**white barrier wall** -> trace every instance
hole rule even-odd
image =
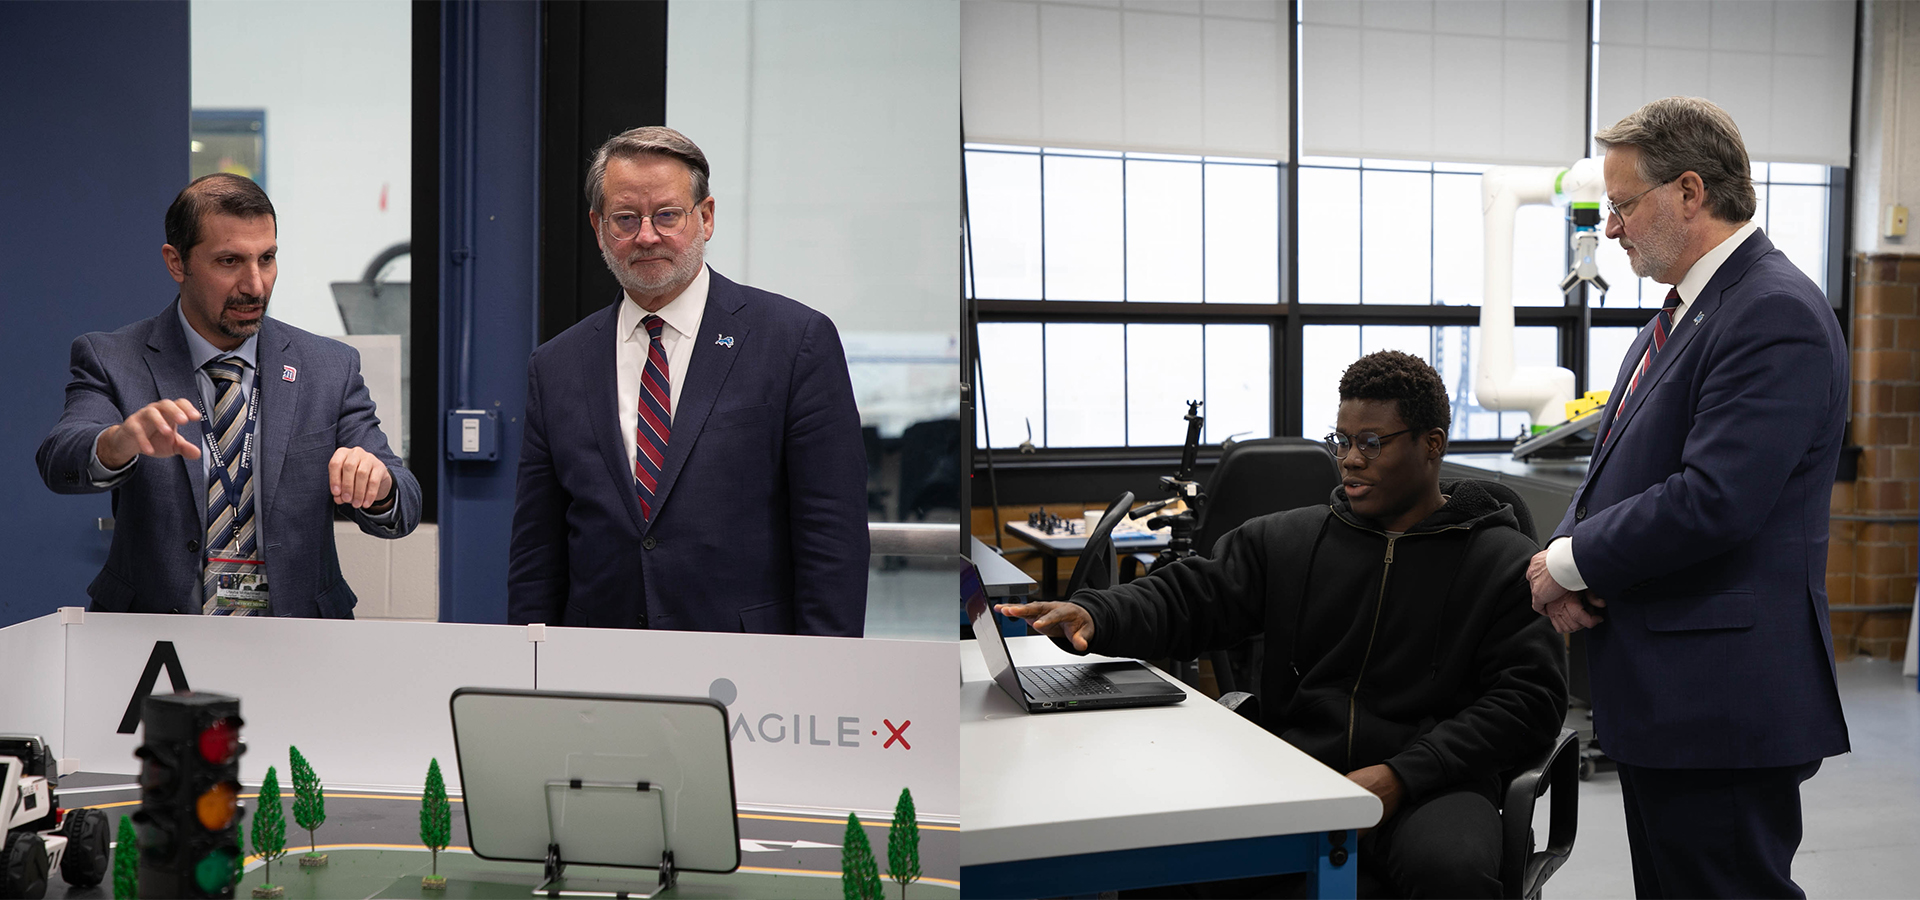
[[[452,784],[454,749],[448,718],[448,699],[455,687],[478,686],[527,689],[533,687],[533,651],[522,629],[499,626],[363,621],[88,613],[66,629],[64,737],[55,749],[86,772],[137,773],[138,735],[117,732],[157,642],[171,642],[191,689],[239,696],[248,752],[241,758],[242,779],[252,782],[263,778],[268,765],[278,766],[285,781],[289,746],[298,746],[329,785],[416,786],[423,784],[429,759],[438,757]],[[168,675],[161,671],[152,692],[164,694],[173,690]]]
[[[958,643],[761,635],[548,628],[539,652],[540,689],[708,696],[727,704],[738,797],[741,803],[877,811],[889,816],[902,787],[910,788],[922,817],[958,816]]]
[[[64,696],[65,684],[66,635],[58,613],[0,629],[0,733],[39,735],[53,742],[53,752],[60,757],[71,757],[72,753],[62,740],[65,722]]]
[[[547,628],[538,644],[527,627],[430,623],[83,613],[71,609],[0,630],[0,732],[33,731],[48,737],[69,771],[134,773],[139,736],[117,731],[159,642],[171,642],[190,688],[239,696],[248,751],[242,758],[242,779],[257,782],[270,764],[286,770],[289,745],[298,746],[330,787],[420,787],[435,756],[453,785],[458,778],[447,701],[459,686],[710,696],[729,705],[737,798],[742,805],[890,813],[901,787],[911,787],[923,818],[958,817],[956,651],[954,643],[672,632]],[[170,676],[162,669],[152,692],[171,693]]]

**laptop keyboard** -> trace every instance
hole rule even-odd
[[[1088,666],[1069,664],[1037,667],[1023,667],[1019,671],[1030,688],[1043,697],[1082,697],[1119,693],[1118,689],[1111,681]]]

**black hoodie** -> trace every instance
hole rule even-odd
[[[1495,798],[1500,773],[1542,751],[1558,734],[1568,704],[1564,643],[1545,618],[1531,611],[1525,571],[1537,545],[1518,530],[1514,512],[1475,483],[1443,484],[1448,503],[1396,538],[1354,514],[1339,487],[1328,504],[1254,518],[1220,539],[1211,558],[1191,558],[1111,590],[1079,592],[1071,600],[1089,610],[1096,626],[1090,652],[1121,656],[1191,658],[1203,651],[1227,648],[1254,634],[1266,634],[1262,726],[1342,774],[1386,762],[1415,801],[1447,787],[1465,786]]]

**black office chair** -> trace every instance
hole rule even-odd
[[[1207,503],[1195,532],[1194,551],[1209,558],[1220,538],[1252,518],[1282,511],[1325,504],[1340,480],[1338,467],[1322,441],[1293,437],[1284,437],[1236,442],[1226,449],[1207,485]],[[1263,638],[1253,637],[1230,650],[1208,653],[1219,689],[1223,694],[1260,684]]]
[[[1291,437],[1236,442],[1225,450],[1207,486],[1207,505],[1196,528],[1194,548],[1201,556],[1210,556],[1218,539],[1250,519],[1280,511],[1324,504],[1340,480],[1338,467],[1322,441]]]
[[[1132,505],[1134,498],[1132,492],[1123,491],[1119,497],[1108,506],[1094,528],[1086,536],[1086,546],[1078,558],[1065,591],[1058,599],[1069,600],[1082,588],[1107,588],[1118,582],[1118,553],[1111,539],[1111,532]]]
[[[960,477],[960,424],[957,418],[916,422],[903,432],[900,445],[900,481],[897,512],[902,522],[912,517],[924,522],[933,509],[959,509]]]
[[[1508,773],[1501,811],[1503,834],[1501,876],[1504,896],[1539,900],[1545,882],[1569,857],[1577,832],[1580,759],[1579,745],[1574,730],[1563,728],[1553,745],[1529,763]],[[1546,845],[1537,849],[1532,825],[1537,800],[1552,791],[1549,827]]]
[[[886,498],[889,493],[882,479],[884,448],[876,426],[866,425],[861,428],[863,442],[867,463],[867,484],[868,510],[870,517],[882,520],[887,518]]]
[[[1538,536],[1535,529],[1535,523],[1529,507],[1515,490],[1502,482],[1477,479],[1465,479],[1481,487],[1497,501],[1511,505],[1518,520],[1519,530],[1530,539],[1538,543]]]
[[[1528,762],[1505,773],[1500,810],[1502,826],[1502,859],[1500,873],[1503,897],[1540,900],[1544,884],[1570,856],[1578,825],[1579,750],[1574,731],[1563,728],[1554,743]],[[1245,692],[1228,692],[1219,697],[1220,704],[1260,726],[1260,701],[1256,695]],[[1533,819],[1538,799],[1552,791],[1548,839],[1545,846],[1536,848]]]

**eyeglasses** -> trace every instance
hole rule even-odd
[[[1616,204],[1610,199],[1606,200],[1607,218],[1611,219],[1617,217],[1622,219],[1630,213],[1631,207],[1647,194],[1671,183],[1677,179],[1668,179]]]
[[[1350,436],[1337,431],[1327,434],[1323,440],[1335,459],[1344,459],[1350,449],[1357,446],[1366,459],[1376,459],[1381,453],[1383,444],[1393,437],[1410,432],[1411,428],[1379,436],[1370,432],[1363,432]]]
[[[650,221],[655,232],[661,236],[671,236],[680,232],[684,227],[688,218],[687,210],[675,206],[658,210],[649,216],[627,211],[608,213],[603,220],[609,233],[615,240],[626,241],[638,237],[644,221]]]

